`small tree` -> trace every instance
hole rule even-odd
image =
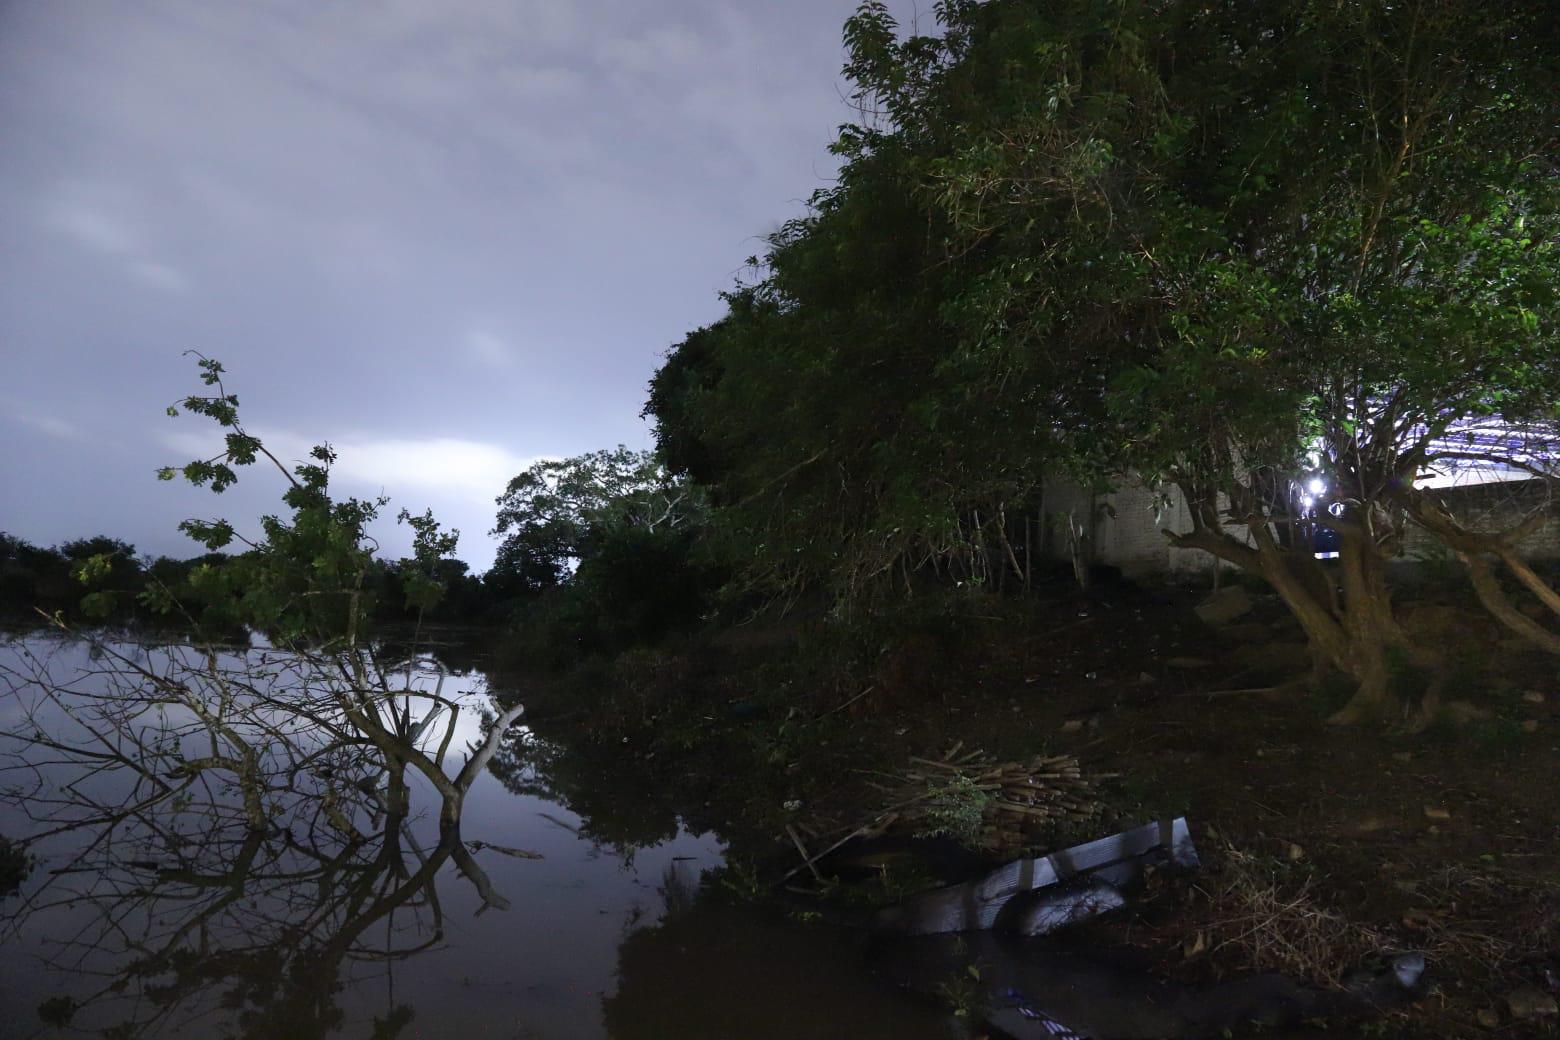
[[[198,357],[207,394],[189,396],[172,409],[211,417],[224,431],[223,451],[158,473],[221,492],[237,481],[239,469],[265,460],[284,476],[286,516],[264,516],[257,538],[245,538],[228,520],[188,520],[180,527],[214,551],[242,545],[241,554],[202,560],[184,588],[156,581],[142,594],[147,605],[186,615],[191,633],[157,646],[123,644],[89,632],[87,663],[68,671],[70,646],[57,657],[24,652],[0,663],[0,686],[19,721],[0,735],[0,775],[22,782],[0,793],[34,824],[26,842],[77,831],[71,868],[40,877],[24,911],[67,910],[79,924],[59,944],[60,955],[76,966],[84,950],[111,958],[95,993],[45,1000],[39,1011],[53,1024],[127,1036],[157,1033],[180,1016],[199,1017],[212,980],[263,972],[277,983],[228,1006],[239,1025],[288,1025],[321,1037],[341,1024],[333,1001],[346,963],[403,958],[435,943],[443,925],[437,880],[449,862],[474,886],[483,910],[508,908],[460,831],[464,798],[491,761],[522,706],[484,705],[445,690],[444,675],[409,653],[403,666],[388,667],[365,630],[377,546],[365,530],[385,502],[332,497],[329,480],[334,453],[323,444],[290,470],[245,428],[217,361]],[[414,530],[414,555],[398,567],[412,609],[433,607],[456,540],[428,515],[401,514]],[[187,603],[190,590],[204,593],[209,616],[266,632],[268,644],[256,646],[213,638]],[[418,791],[437,798],[438,842],[430,847],[412,831]],[[401,909],[428,914],[414,940],[405,913],[376,952],[368,931]],[[461,712],[481,711],[483,734],[462,748],[455,744]],[[86,566],[111,567],[117,546],[87,546]],[[401,1008],[375,1034],[396,1033],[411,1020]]]
[[[172,417],[183,411],[208,417],[224,430],[222,451],[210,457],[158,470],[159,480],[183,479],[220,494],[238,480],[238,469],[267,461],[287,482],[282,497],[291,514],[262,516],[258,539],[245,538],[227,519],[185,520],[179,528],[214,554],[239,545],[243,551],[229,558],[211,558],[193,567],[182,591],[155,584],[143,594],[147,603],[163,611],[186,608],[177,592],[187,592],[206,605],[205,617],[233,626],[254,627],[281,641],[357,647],[372,613],[371,579],[375,572],[377,544],[366,530],[389,500],[383,496],[371,500],[332,496],[329,477],[337,455],[328,443],[313,447],[308,461],[289,468],[242,425],[238,397],[225,389],[222,364],[196,353],[203,383],[214,392],[188,396],[166,411]],[[413,557],[400,561],[407,606],[420,612],[432,608],[444,593],[437,571],[457,548],[459,531],[443,532],[429,511],[418,517],[403,509],[398,519],[414,529]]]

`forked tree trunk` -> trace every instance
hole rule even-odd
[[[1313,657],[1327,661],[1331,668],[1354,679],[1358,686],[1348,702],[1327,720],[1333,724],[1344,725],[1389,718],[1402,709],[1394,693],[1391,663],[1392,650],[1405,648],[1409,639],[1395,623],[1386,589],[1367,579],[1368,563],[1359,558],[1362,547],[1345,544],[1339,556],[1344,572],[1344,589],[1336,605],[1318,597],[1313,587],[1293,574],[1284,552],[1275,547],[1259,549],[1265,565],[1262,571],[1306,631],[1312,647]]]
[[[1183,547],[1200,548],[1268,581],[1308,635],[1317,679],[1330,669],[1350,677],[1358,684],[1350,700],[1327,720],[1340,726],[1407,715],[1413,727],[1422,727],[1439,708],[1440,660],[1435,652],[1416,643],[1396,620],[1386,579],[1386,560],[1369,516],[1337,522],[1341,540],[1337,580],[1320,566],[1304,544],[1281,547],[1263,517],[1252,516],[1248,525],[1253,545],[1232,538],[1212,511],[1205,508],[1200,515],[1194,509],[1195,531],[1171,539]],[[1430,680],[1418,705],[1403,705],[1397,692],[1395,658],[1424,671]]]

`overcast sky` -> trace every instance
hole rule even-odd
[[[153,480],[155,466],[184,461],[211,436],[198,418],[166,419],[163,407],[198,386],[186,349],[223,360],[250,427],[295,459],[321,438],[338,446],[341,490],[392,495],[393,507],[428,508],[463,531],[460,555],[482,570],[491,562],[493,497],[533,459],[650,440],[640,413],[647,381],[667,346],[714,317],[744,258],[835,169],[826,144],[851,113],[842,101],[840,28],[854,0],[128,0],[0,0],[0,437],[0,529],[44,544],[100,532],[127,538],[145,552],[193,553],[174,525],[189,515],[243,518],[272,507],[279,484],[257,471],[221,498]]]

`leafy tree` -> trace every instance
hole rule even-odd
[[[140,592],[145,582],[145,577],[133,545],[122,540],[102,535],[64,542],[58,548],[76,581],[90,589],[80,601],[81,608],[89,617],[104,618],[114,611],[125,594],[133,596]]]
[[[379,561],[375,575],[369,584],[376,606],[376,618],[393,621],[426,621],[444,623],[474,623],[486,620],[489,611],[498,601],[496,590],[470,571],[470,566],[462,560],[445,557],[430,561],[418,561],[415,556],[401,560]],[[429,592],[436,593],[430,602],[427,596]]]
[[[670,476],[653,454],[620,446],[561,460],[542,460],[511,480],[497,502],[499,508],[493,535],[504,535],[490,579],[538,590],[558,585],[595,549],[607,531],[618,528],[634,528],[649,532],[679,529],[697,521],[703,502],[683,482]]]
[[[135,566],[137,558],[134,545],[119,539],[103,535],[67,541],[59,545],[57,551],[66,559],[72,561],[82,561],[97,556],[106,556],[129,569]]]
[[[413,528],[413,556],[402,561],[399,570],[406,607],[416,611],[419,617],[437,606],[448,590],[447,577],[462,578],[467,570],[466,565],[451,558],[458,543],[459,531],[443,531],[429,509],[417,517],[404,508],[398,515],[398,521]]]
[[[1179,539],[1267,578],[1305,626],[1319,662],[1359,679],[1359,691],[1338,722],[1390,708],[1396,658],[1435,672],[1439,657],[1402,630],[1392,613],[1386,563],[1401,552],[1405,520],[1452,537],[1418,476],[1462,453],[1443,447],[1446,435],[1491,414],[1552,436],[1560,384],[1554,321],[1557,201],[1552,154],[1557,53],[1530,9],[1467,4],[1125,5],[1115,21],[1104,5],[1078,3],[1051,17],[1019,3],[965,13],[976,49],[918,79],[919,59],[873,43],[890,68],[871,84],[920,127],[972,96],[993,101],[986,117],[953,122],[954,141],[929,166],[926,187],[957,229],[956,248],[990,247],[1005,260],[999,306],[982,308],[997,345],[1059,349],[1103,380],[1103,395],[1083,394],[1058,417],[1065,436],[1087,444],[1106,432],[1107,460],[1171,483],[1190,504],[1197,529]],[[1303,522],[1298,481],[1319,476],[1341,514],[1327,521],[1343,540],[1337,577],[1319,568],[1304,537],[1284,537]],[[1045,315],[1040,329],[1004,323],[1013,312]],[[1114,301],[1111,321],[1091,320],[1103,300]],[[1104,427],[1081,421],[1102,404]],[[1468,538],[1463,550],[1496,547]]]
[[[913,572],[931,569],[963,581],[983,581],[1017,571],[1023,544],[1009,544],[1010,521],[1032,511],[1047,466],[1063,464],[1043,426],[1048,379],[1044,358],[1025,358],[998,369],[960,344],[960,312],[948,304],[969,275],[972,257],[944,254],[945,222],[927,207],[907,171],[916,160],[909,142],[858,126],[844,130],[834,149],[846,159],[837,186],[814,195],[811,215],[788,224],[770,239],[761,281],[727,294],[728,316],[678,344],[652,382],[647,412],[655,417],[660,451],[675,471],[711,486],[723,556],[739,566],[746,587],[791,597],[818,587],[845,601],[908,583]]]
[[[1096,482],[1132,472],[1187,500],[1196,529],[1177,538],[1269,580],[1308,631],[1318,663],[1357,678],[1360,689],[1339,722],[1390,708],[1396,659],[1435,673],[1436,649],[1416,644],[1393,616],[1387,570],[1414,522],[1461,555],[1495,616],[1552,650],[1560,637],[1523,617],[1490,571],[1497,561],[1559,615],[1560,596],[1523,566],[1513,543],[1553,514],[1540,511],[1516,531],[1477,531],[1420,481],[1427,468],[1479,455],[1553,481],[1560,352],[1555,341],[1557,61],[1556,22],[1537,6],[1420,1],[1386,6],[1331,2],[947,1],[936,6],[942,35],[902,38],[882,3],[864,3],[847,25],[848,75],[863,120],[840,133],[841,181],[771,242],[764,279],[731,295],[728,317],[675,349],[650,398],[669,457],[715,483],[720,525],[748,551],[750,571],[779,584],[820,577],[846,589],[986,537],[975,517],[1030,498],[1044,468]],[[1343,545],[1337,571],[1323,571],[1310,552],[1299,484],[1323,480]],[[1521,442],[1456,448],[1455,438],[1493,417],[1527,433]]]
[[[561,460],[540,462],[512,480],[498,502],[500,508],[495,533],[506,535],[485,583],[497,596],[507,593],[526,600],[519,639],[532,659],[563,666],[593,654],[612,653],[641,642],[654,642],[697,622],[704,614],[719,572],[696,553],[698,535],[704,531],[708,510],[704,489],[668,472],[653,453],[619,447]]]
[[[159,480],[184,479],[219,493],[236,482],[239,468],[266,461],[287,480],[282,499],[290,514],[262,516],[258,540],[245,539],[227,519],[185,520],[179,528],[215,554],[237,544],[244,550],[233,557],[211,557],[192,568],[184,590],[152,585],[146,592],[147,602],[163,612],[186,608],[185,598],[204,607],[203,620],[258,629],[280,640],[356,646],[373,611],[377,545],[366,529],[388,500],[333,497],[329,478],[336,455],[327,443],[312,448],[309,461],[288,468],[241,424],[238,397],[224,388],[222,364],[196,353],[202,381],[211,393],[189,396],[166,411],[176,417],[181,410],[210,418],[224,431],[223,450],[212,457],[158,470]],[[403,511],[400,518],[414,529],[414,557],[402,562],[407,607],[420,611],[432,608],[443,594],[436,569],[455,549],[459,532],[442,532],[429,513],[417,517]]]

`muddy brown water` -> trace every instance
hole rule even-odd
[[[546,773],[526,759],[539,740],[519,724],[465,797],[458,831],[487,886],[483,892],[441,839],[437,800],[426,782],[412,780],[408,813],[390,828],[367,786],[346,831],[328,819],[302,779],[266,797],[273,824],[264,835],[234,824],[243,793],[234,784],[212,779],[145,812],[123,804],[134,785],[104,764],[105,742],[62,716],[25,677],[39,671],[88,698],[109,691],[108,665],[84,643],[36,633],[0,640],[0,734],[1,835],[23,841],[54,830],[29,846],[34,862],[20,890],[0,902],[0,1036],[480,1038],[947,1038],[952,1027],[945,1012],[883,986],[863,960],[859,935],[810,926],[712,896],[705,876],[723,863],[721,836],[675,825],[657,841],[624,846],[591,839],[591,823],[550,792]],[[450,741],[455,765],[483,735],[482,710],[495,711],[480,669],[443,678],[442,696],[465,707]],[[143,714],[131,728],[150,743],[165,722]],[[155,665],[158,651],[119,642],[133,660]],[[434,684],[435,661],[418,662],[419,682]],[[68,747],[45,750],[32,738],[45,733]],[[557,762],[569,752],[552,746],[534,760]]]

